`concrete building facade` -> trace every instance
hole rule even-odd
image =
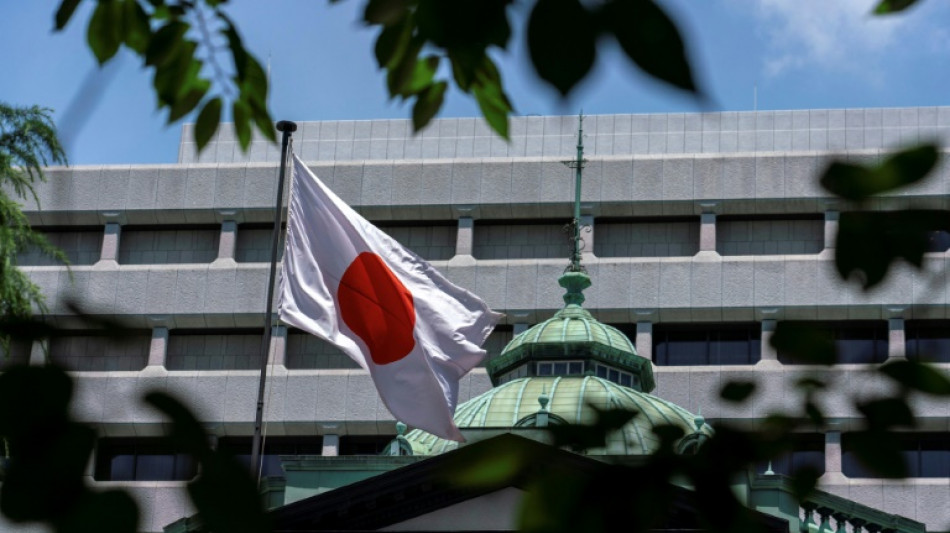
[[[903,436],[916,476],[902,481],[868,477],[849,453],[846,434],[861,421],[851,400],[886,393],[889,387],[872,372],[874,364],[935,348],[936,364],[950,370],[949,236],[936,233],[922,272],[898,265],[880,287],[866,294],[836,277],[833,255],[840,204],[818,185],[817,176],[831,158],[872,162],[893,147],[930,139],[950,148],[950,107],[592,116],[585,119],[587,165],[582,199],[584,262],[593,282],[584,308],[628,335],[640,356],[653,360],[658,396],[706,417],[753,425],[768,413],[799,408],[802,399],[794,378],[816,371],[833,385],[820,399],[834,429],[821,434],[803,434],[797,454],[787,460],[820,463],[824,491],[923,523],[933,532],[950,526],[950,403],[927,397],[912,397],[921,425]],[[13,359],[38,363],[48,358],[72,369],[77,383],[75,418],[96,426],[101,442],[88,472],[96,486],[127,486],[142,504],[144,531],[155,531],[192,512],[183,488],[188,470],[151,444],[166,429],[163,420],[139,401],[145,390],[162,389],[187,398],[221,444],[245,453],[253,427],[279,148],[258,140],[243,154],[227,124],[203,153],[196,155],[190,125],[183,128],[178,164],[52,168],[38,191],[41,206],[27,206],[28,218],[71,257],[71,271],[35,254],[23,254],[20,265],[48,296],[50,321],[71,326],[66,300],[75,297],[90,312],[125,320],[138,334],[119,346],[81,330],[41,343],[14,346]],[[575,153],[577,118],[569,117],[513,117],[510,143],[500,140],[479,119],[439,119],[414,137],[409,120],[303,122],[294,137],[294,151],[347,203],[507,317],[486,344],[491,358],[514,336],[561,308],[561,291],[555,282],[567,264],[570,244],[561,228],[571,215],[573,173],[562,163]],[[338,351],[316,339],[278,326],[272,341],[265,421],[274,447],[269,455],[374,453],[396,433],[396,423],[379,400],[368,375]],[[788,362],[767,342],[778,321],[817,320],[834,331],[844,364],[817,370]],[[950,210],[950,165],[943,162],[928,181],[875,202],[876,209],[898,209],[912,204]],[[737,406],[719,400],[721,385],[736,378],[760,384],[752,401]],[[492,387],[483,368],[463,379],[460,403]]]

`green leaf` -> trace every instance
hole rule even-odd
[[[929,364],[907,360],[898,360],[883,365],[879,371],[907,388],[930,394],[941,396],[950,396],[950,379],[945,372]]]
[[[74,13],[80,2],[80,0],[62,0],[62,1],[55,15],[54,22],[54,29],[57,31],[62,30],[68,23]]]
[[[102,65],[116,54],[122,41],[120,30],[122,26],[122,7],[119,3],[112,0],[105,0],[98,3],[87,28],[87,41],[99,64]]]
[[[167,123],[170,124],[191,112],[201,101],[210,88],[210,83],[206,80],[197,80],[188,92],[180,96],[171,106]]]
[[[417,98],[412,110],[413,129],[417,132],[424,128],[437,113],[443,104],[444,96],[447,86],[447,82],[441,81],[428,86],[417,94]]]
[[[178,47],[174,56],[162,65],[156,67],[153,82],[161,106],[171,106],[175,104],[182,92],[198,82],[201,64],[198,60],[193,57],[198,45],[191,41],[186,41]]]
[[[553,425],[548,428],[554,440],[553,444],[557,447],[569,447],[575,450],[584,450],[606,446],[606,438],[609,433],[618,429],[637,416],[638,412],[624,409],[618,409],[602,410],[595,408],[596,417],[593,424],[573,424]]]
[[[236,72],[236,80],[245,80],[245,69],[248,63],[247,60],[248,54],[242,43],[241,37],[238,33],[234,24],[224,13],[219,11],[218,16],[225,22],[225,26],[222,32],[227,38]]]
[[[512,111],[511,103],[503,91],[500,74],[490,57],[485,55],[482,63],[476,71],[471,89],[489,126],[504,139],[508,140],[508,116]]]
[[[897,426],[912,427],[916,424],[915,416],[905,400],[899,397],[895,398],[883,398],[857,403],[856,407],[865,417],[869,428],[883,430]]]
[[[277,141],[275,124],[265,106],[262,102],[255,100],[251,100],[248,105],[251,110],[252,119],[260,132],[270,141],[275,142]]]
[[[267,99],[268,87],[267,75],[260,63],[252,56],[248,54],[246,57],[246,62],[244,72],[244,78],[239,80],[241,92],[249,99],[253,99],[264,103]]]
[[[603,6],[599,17],[605,29],[614,35],[628,57],[647,74],[680,89],[695,93],[699,93],[694,77],[683,38],[674,22],[654,0],[610,0]]]
[[[836,349],[831,336],[828,331],[812,323],[788,321],[779,321],[770,342],[776,350],[800,363],[809,364],[832,365],[836,362]]]
[[[222,531],[242,533],[267,533],[271,529],[255,484],[249,473],[234,457],[210,448],[207,435],[201,424],[183,403],[163,392],[149,392],[145,398],[148,403],[161,411],[171,419],[171,431],[169,436],[177,449],[194,456],[199,463],[201,475],[187,486],[201,521],[209,531]]]
[[[806,466],[798,467],[793,473],[790,481],[792,493],[798,501],[803,501],[813,493],[817,487],[818,480],[824,472],[813,466]]]
[[[222,107],[222,100],[218,96],[205,103],[197,118],[194,133],[195,140],[199,153],[207,145],[217,129],[219,125]]]
[[[918,268],[922,266],[924,254],[929,250],[931,233],[938,230],[950,230],[950,212],[937,210],[904,210],[888,212],[847,212],[840,215],[835,255],[836,270],[843,279],[858,278],[866,291],[883,281],[892,263],[901,258]]]
[[[903,456],[901,442],[894,433],[886,431],[866,430],[846,433],[843,436],[843,444],[859,461],[862,465],[879,476],[889,478],[897,478],[906,477],[908,473],[907,465]]]
[[[145,64],[149,66],[162,66],[173,58],[180,47],[185,44],[184,38],[186,33],[190,27],[188,24],[176,20],[168,22],[156,31],[150,40],[145,53]]]
[[[234,122],[235,131],[242,151],[246,151],[250,145],[251,137],[251,131],[249,122],[250,118],[250,113],[245,103],[239,100],[234,100],[232,107],[232,114]]]
[[[530,57],[538,75],[553,86],[564,96],[591,70],[596,56],[596,33],[592,16],[578,0],[537,0],[528,20],[527,37]]]
[[[742,402],[748,399],[755,390],[756,386],[755,382],[741,381],[730,381],[725,384],[720,392],[720,397],[729,402]]]
[[[406,16],[410,9],[411,4],[410,0],[371,0],[367,2],[363,18],[366,23],[377,25],[390,25],[394,24]]]
[[[125,29],[124,41],[126,45],[140,55],[145,53],[149,44],[151,37],[151,30],[149,17],[136,0],[124,0],[123,17],[123,22]]]
[[[428,56],[419,59],[416,63],[411,75],[406,81],[405,85],[401,87],[399,93],[405,96],[415,94],[430,87],[433,83],[434,77],[439,64],[439,57],[435,56]]]
[[[939,159],[939,151],[935,145],[921,145],[898,152],[890,156],[879,165],[864,166],[841,162],[833,162],[826,170],[820,180],[823,187],[829,191],[848,200],[861,201],[873,195],[894,190],[918,182],[927,176],[935,167]]]
[[[413,77],[419,60],[418,55],[422,48],[422,43],[418,41],[410,43],[405,53],[400,60],[395,66],[388,67],[387,78],[387,86],[391,97],[401,96],[405,97],[413,93],[406,92],[404,88],[410,84]]]
[[[407,48],[412,36],[411,26],[407,20],[399,24],[385,27],[378,36],[374,47],[374,52],[379,68],[388,68],[397,65],[401,59]]]
[[[512,0],[455,0],[447,2],[443,0],[419,0],[414,16],[420,37],[450,52],[466,49],[483,53],[489,45],[505,48],[512,33],[506,11]]]
[[[79,499],[68,514],[55,522],[57,532],[107,531],[113,533],[134,533],[139,531],[139,508],[127,491],[113,489],[102,492],[85,491],[81,499]]]
[[[912,6],[917,3],[917,0],[881,0],[874,10],[872,14],[880,15],[896,13],[904,10]]]
[[[804,406],[805,414],[810,421],[817,427],[823,427],[825,423],[825,418],[823,413],[819,407],[814,402],[809,399]]]

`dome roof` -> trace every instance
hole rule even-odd
[[[588,361],[587,371],[592,373],[598,365],[631,375],[632,379],[626,384],[638,390],[649,392],[655,388],[655,384],[651,362],[637,355],[636,349],[627,336],[615,327],[600,322],[581,306],[584,300],[582,291],[591,285],[590,277],[584,272],[568,272],[561,276],[558,283],[567,289],[564,299],[566,305],[552,317],[526,330],[513,338],[499,355],[487,362],[487,369],[494,385],[507,381],[507,377],[521,377],[525,375],[535,375],[534,370],[518,373],[513,371],[534,361]]]
[[[639,413],[621,430],[609,436],[606,449],[587,451],[591,454],[640,455],[652,453],[658,448],[659,440],[652,430],[657,425],[673,425],[682,429],[686,436],[681,439],[681,446],[686,440],[712,436],[712,429],[701,420],[681,407],[647,393],[640,392],[594,376],[563,377],[563,376],[518,378],[496,387],[458,406],[454,419],[460,429],[483,428],[509,428],[521,425],[539,412],[539,397],[543,395],[548,398],[547,411],[553,423],[590,424],[595,421],[595,409],[623,409]],[[433,455],[456,449],[458,443],[440,438],[420,430],[413,430],[405,436],[415,455]]]

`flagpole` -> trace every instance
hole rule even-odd
[[[251,466],[254,471],[254,476],[259,484],[260,478],[260,463],[265,388],[272,332],[273,296],[282,216],[283,200],[283,192],[288,155],[289,142],[293,132],[297,129],[296,123],[289,121],[279,121],[276,125],[276,129],[282,133],[281,159],[276,199],[270,263],[269,278],[267,289],[264,335],[261,350],[261,366],[251,458]]]

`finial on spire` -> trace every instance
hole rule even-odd
[[[576,159],[564,163],[575,170],[575,192],[573,216],[570,226],[572,233],[571,237],[572,241],[572,249],[570,263],[567,271],[574,272],[583,272],[584,268],[581,264],[581,239],[580,234],[581,230],[580,213],[581,192],[582,188],[582,171],[586,161],[583,156],[583,111],[581,110],[578,116],[578,134]]]

